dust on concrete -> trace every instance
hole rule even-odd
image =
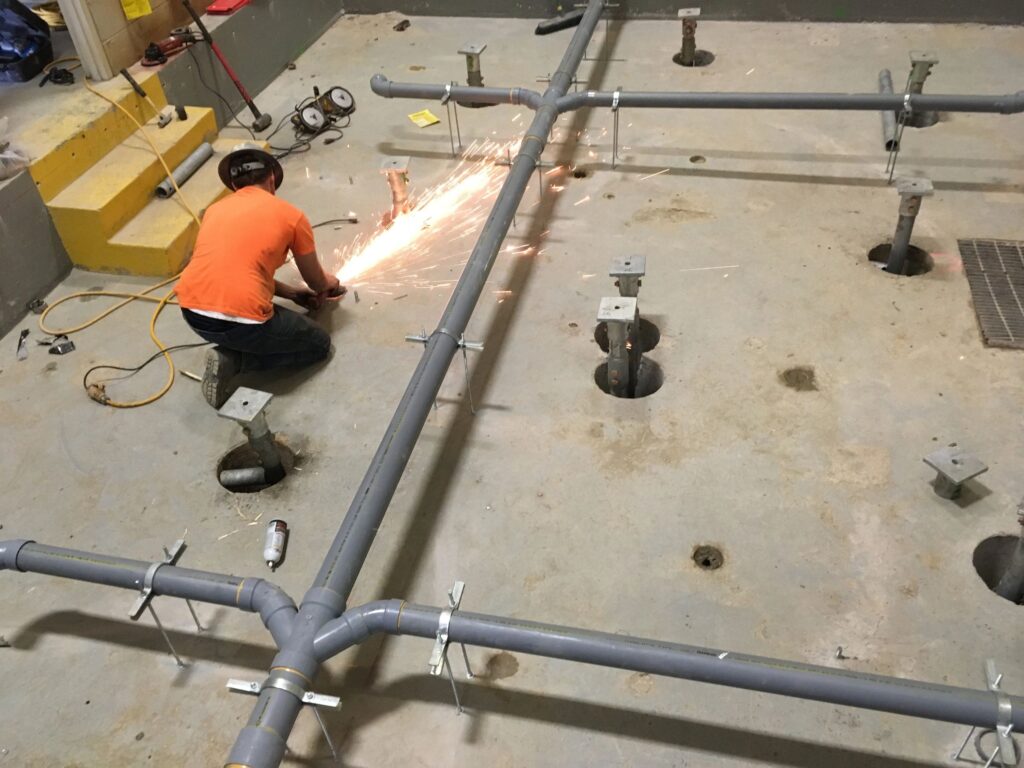
[[[695,206],[678,193],[670,198],[667,205],[655,205],[641,208],[634,213],[632,219],[635,223],[646,224],[677,224],[688,221],[714,218],[711,212]]]
[[[817,391],[819,389],[816,378],[815,369],[810,366],[795,366],[779,372],[779,380],[784,386],[797,391]]]
[[[891,455],[889,449],[883,446],[847,444],[838,447],[831,452],[828,478],[830,482],[861,487],[876,487],[885,485],[890,481],[891,471]]]
[[[655,681],[652,675],[645,673],[638,672],[630,675],[627,679],[627,687],[632,694],[636,696],[645,696],[651,693],[655,685]]]

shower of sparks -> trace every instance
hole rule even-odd
[[[433,274],[440,266],[453,267],[465,261],[472,249],[472,242],[460,247],[460,243],[476,234],[488,214],[490,207],[508,173],[507,167],[496,165],[495,161],[518,149],[518,140],[512,144],[485,142],[475,144],[468,148],[463,161],[448,178],[419,196],[412,195],[413,206],[410,211],[397,217],[389,226],[379,228],[368,236],[359,236],[348,246],[335,252],[341,264],[336,274],[343,284],[370,287],[366,292],[390,295],[386,288],[413,287],[444,288],[452,286],[456,280]]]
[[[672,169],[667,168],[660,171],[641,177],[639,180],[640,181],[646,180],[669,172]]]

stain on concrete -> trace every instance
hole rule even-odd
[[[779,372],[779,380],[784,386],[797,391],[818,391],[818,387],[814,368],[810,366],[795,366]]]
[[[914,598],[918,596],[919,592],[919,584],[915,581],[911,581],[899,587],[899,591],[905,596],[909,598]]]
[[[654,678],[650,674],[637,672],[630,675],[627,679],[627,686],[631,693],[636,696],[645,696],[651,693],[655,684]]]
[[[713,218],[713,214],[706,210],[695,207],[680,195],[674,195],[669,201],[669,205],[656,205],[638,209],[633,216],[633,222],[647,224],[675,224],[690,221]]]
[[[483,677],[488,680],[498,680],[510,678],[518,672],[519,668],[519,663],[515,656],[507,652],[503,651],[492,655],[488,658],[485,671]]]
[[[843,445],[834,450],[830,458],[831,464],[828,479],[834,483],[865,487],[875,487],[884,485],[889,482],[891,471],[891,456],[888,449],[881,446],[859,445]]]
[[[92,286],[86,289],[86,292],[96,292],[105,290],[105,287],[101,285],[97,286]],[[92,301],[101,297],[93,296],[83,296],[80,300],[82,303]]]

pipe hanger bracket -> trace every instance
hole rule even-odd
[[[227,681],[226,688],[235,692],[257,695],[261,693],[264,688],[275,688],[286,691],[300,700],[302,704],[317,707],[323,707],[336,710],[341,709],[341,701],[339,697],[316,693],[311,691],[304,691],[300,686],[278,677],[271,677],[262,684],[255,681],[248,681],[232,678]]]
[[[153,581],[158,570],[165,565],[174,565],[178,562],[186,547],[184,539],[178,539],[170,549],[164,548],[165,556],[164,560],[152,563],[144,576],[143,585],[129,615],[132,621],[136,621],[146,609],[154,596],[153,591]]]

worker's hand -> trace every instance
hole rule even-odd
[[[339,283],[336,287],[328,291],[324,296],[325,298],[335,300],[340,300],[347,294],[348,290],[347,288]]]
[[[320,308],[323,303],[323,296],[307,289],[295,289],[294,294],[288,298],[292,301],[310,311],[314,311]]]
[[[326,298],[340,298],[345,294],[346,290],[340,283],[339,279],[334,274],[326,274],[326,287],[320,293],[321,297]]]

